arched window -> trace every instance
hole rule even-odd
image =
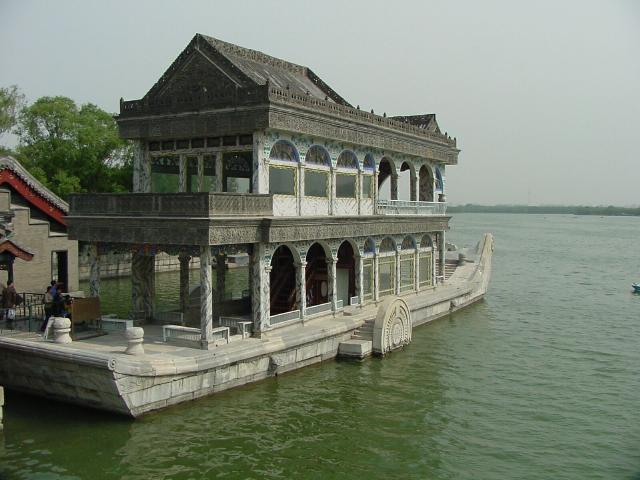
[[[373,182],[374,178],[373,174],[375,170],[375,161],[372,154],[367,154],[364,159],[364,163],[363,165],[364,169],[362,179],[362,198],[368,199],[372,199],[374,194],[374,186]]]
[[[307,252],[306,257],[306,282],[305,291],[307,308],[318,305],[325,304],[329,302],[328,294],[329,282],[327,264],[327,256],[324,247],[318,243],[314,243]]]
[[[270,282],[270,313],[272,317],[287,312],[293,311],[297,309],[296,284],[296,269],[292,252],[287,246],[282,245],[277,248],[272,257],[271,263]],[[287,317],[280,317],[282,322]]]
[[[420,169],[419,174],[419,200],[421,201],[434,202],[434,187],[433,176],[430,167],[424,164]]]
[[[421,251],[419,255],[419,288],[432,286],[433,282],[433,241],[429,233],[422,236],[420,244],[421,249],[432,248],[428,251]]]
[[[348,169],[353,171],[353,173],[336,173],[336,198],[356,198],[357,194],[356,186],[358,163],[356,155],[352,151],[344,150],[339,156],[337,160],[337,167],[340,169]]]
[[[349,150],[344,150],[339,156],[337,160],[337,167],[341,168],[358,169],[358,161],[357,156],[353,152]]]
[[[283,140],[279,140],[272,146],[269,157],[269,161],[274,160],[294,162],[299,162],[299,157],[298,152],[294,145],[287,141]]]
[[[415,289],[415,241],[412,236],[406,236],[403,240],[401,246],[400,271],[400,292],[410,291]]]
[[[404,161],[400,168],[400,173],[398,179],[398,200],[409,200],[414,201],[416,200],[415,183],[415,169],[411,163]]]
[[[374,260],[373,256],[375,253],[375,242],[369,237],[364,244],[365,257],[360,260],[363,262],[363,276],[362,280],[363,284],[363,299],[360,300],[364,303],[373,299],[374,287],[374,265],[373,267]]]
[[[420,245],[421,248],[432,248],[433,246],[433,242],[431,236],[427,234],[426,234],[422,236],[422,237]]]
[[[310,147],[305,156],[305,163],[307,164],[320,165],[330,167],[331,165],[331,161],[330,156],[327,150],[323,147],[319,145],[314,145]]]
[[[329,177],[328,170],[331,165],[330,155],[326,149],[318,145],[313,145],[307,152],[305,156],[305,177],[304,182],[305,196],[312,197],[328,197],[329,183]]]
[[[337,253],[336,276],[337,274],[336,282],[338,301],[342,300],[342,305],[351,305],[351,299],[356,296],[355,252],[352,245],[349,240],[344,240],[340,246]]]
[[[398,198],[394,198],[394,190],[391,185],[394,182],[393,177],[395,173],[395,168],[392,161],[388,157],[384,157],[380,162],[379,166],[378,185],[378,198],[381,200],[395,200]]]
[[[269,193],[277,195],[296,195],[297,177],[297,169],[295,166],[281,165],[274,163],[269,166]],[[272,146],[269,157],[269,161],[294,163],[292,162],[298,162],[299,158],[298,153],[294,145],[289,142],[283,140],[279,140]]]
[[[391,237],[385,237],[380,244],[380,257],[378,261],[378,277],[379,293],[381,297],[394,294],[396,293],[396,266],[395,243]]]

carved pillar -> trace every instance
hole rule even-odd
[[[90,268],[89,289],[89,297],[100,297],[100,261],[97,243],[92,243],[88,245],[88,252]]]
[[[416,201],[420,200],[419,199],[419,195],[420,187],[419,176],[417,173],[412,177],[411,182],[411,200]]]
[[[374,172],[373,179],[373,210],[374,214],[378,214],[377,202],[378,204],[378,171],[377,168]]]
[[[416,292],[419,291],[420,287],[420,279],[419,275],[420,257],[419,250],[417,247],[414,254],[414,289]]]
[[[355,278],[356,286],[355,284],[357,294],[359,298],[359,303],[361,306],[364,302],[364,281],[363,274],[364,276],[363,269],[363,257],[360,255],[355,257],[356,267],[356,280]]]
[[[265,142],[263,133],[254,132],[253,137],[253,174],[252,183],[253,193],[260,193],[265,194],[269,193],[269,183],[268,172],[269,174],[268,166],[263,158],[264,154],[264,146]]]
[[[187,159],[186,155],[182,154],[179,157],[179,192],[187,192],[187,179],[188,175],[187,168],[188,168],[187,163]]]
[[[378,302],[380,297],[379,292],[379,256],[377,251],[374,256],[373,266],[374,286],[373,297],[374,301]]]
[[[197,191],[202,193],[203,189],[204,175],[204,156],[201,154],[197,156]]]
[[[438,257],[440,272],[443,282],[445,279],[445,258],[446,254],[445,249],[445,232],[443,231],[438,233],[438,247],[439,259]]]
[[[146,143],[137,139],[134,143],[133,177],[133,192],[151,192],[151,164]]]
[[[400,295],[401,275],[401,263],[400,265],[401,254],[400,256],[401,251],[399,247],[397,247],[396,252],[396,257],[395,255],[396,261],[396,272],[395,287],[395,291],[396,295]]]
[[[334,215],[335,210],[336,190],[336,173],[335,168],[331,168],[330,176],[331,180],[330,181],[330,185],[329,206],[329,215]]]
[[[337,289],[337,268],[336,270],[337,260],[335,259],[327,259],[329,281],[328,284],[328,292],[329,300],[331,303],[333,312],[337,312],[337,304],[338,300]]]
[[[298,165],[298,184],[297,207],[297,212],[299,216],[302,216],[303,206],[303,201],[305,194],[305,174],[304,176],[305,171],[304,164],[300,163]]]
[[[215,174],[215,192],[223,192],[223,163],[222,153],[216,153],[214,162]]]
[[[362,185],[362,172],[359,168],[358,171],[357,180],[356,191],[358,210],[357,212],[359,216],[360,215],[362,210],[363,192]]]
[[[131,275],[132,285],[132,312],[133,318],[137,320],[148,321],[152,320],[154,309],[155,285],[155,257],[142,255],[139,251],[132,255]]]
[[[202,349],[208,349],[212,338],[213,318],[213,304],[212,281],[212,260],[211,249],[209,245],[200,247],[200,310],[201,342]]]
[[[296,277],[297,289],[296,287],[298,309],[300,310],[301,314],[301,318],[304,317],[306,306],[306,261],[302,261],[299,265],[296,265]]]
[[[180,266],[180,310],[182,313],[186,313],[188,308],[189,300],[189,263],[192,258],[188,255],[184,254],[180,254],[178,258]]]
[[[215,319],[219,320],[221,313],[220,309],[225,299],[226,281],[226,254],[220,251],[216,257],[216,281],[217,303],[216,307],[214,314]]]
[[[390,182],[391,180],[391,186],[390,184],[391,189],[390,194],[392,200],[398,200],[398,174],[394,172],[392,172]]]
[[[261,243],[254,245],[251,261],[252,275],[252,311],[254,326],[254,332],[258,337],[270,324],[270,277],[271,267],[267,262],[265,255],[265,245]]]

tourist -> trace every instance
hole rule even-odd
[[[48,286],[45,293],[44,298],[44,306],[45,318],[40,330],[44,331],[49,320],[53,313],[53,307],[54,297],[51,292],[52,292],[53,288],[52,286]]]
[[[14,282],[10,280],[7,283],[6,287],[3,288],[2,295],[2,306],[5,313],[8,327],[11,328],[16,314],[15,308],[19,301],[19,297],[15,289]]]

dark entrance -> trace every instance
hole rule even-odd
[[[281,245],[274,253],[271,261],[270,284],[270,315],[275,315],[295,310],[297,309],[296,286],[296,276],[293,256],[290,250],[287,246]]]
[[[344,241],[340,246],[338,250],[338,257],[336,266],[337,282],[337,288],[338,300],[342,300],[345,306],[350,304],[350,299],[355,296],[356,287],[355,284],[355,260],[354,251],[349,241]]]
[[[61,291],[68,291],[69,286],[68,283],[68,251],[54,251],[52,253],[51,264],[52,262],[51,269],[52,279],[61,284]]]
[[[307,264],[306,269],[306,306],[309,307],[316,305],[323,304],[328,302],[328,274],[326,253],[323,247],[319,243],[314,243],[307,252],[306,260]]]

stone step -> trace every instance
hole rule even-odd
[[[356,339],[350,339],[339,344],[338,353],[338,357],[352,358],[361,359],[371,355],[372,351],[372,340]]]

